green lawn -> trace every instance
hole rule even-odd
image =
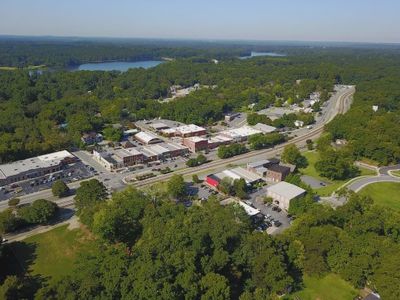
[[[89,251],[89,240],[81,230],[77,229],[71,230],[67,229],[68,225],[64,225],[47,232],[30,237],[20,242],[15,242],[11,244],[15,260],[11,262],[9,268],[16,274],[22,274],[27,271],[32,275],[36,275],[53,280],[59,279],[63,275],[73,274],[74,266],[74,262],[79,252],[85,251]]]
[[[303,277],[305,287],[304,289],[291,295],[289,295],[289,299],[314,300],[351,300],[358,295],[358,291],[354,288],[348,283],[342,279],[338,275],[330,274],[322,278],[316,278],[305,276]]]
[[[400,177],[400,170],[398,171],[392,171],[391,174],[397,177]]]
[[[370,196],[376,204],[391,208],[400,211],[400,183],[388,182],[383,182],[381,183],[374,183],[367,186],[360,191],[361,194]]]
[[[319,196],[330,196],[336,189],[340,188],[340,187],[349,180],[331,180],[327,178],[320,176],[315,168],[315,164],[319,158],[319,153],[315,151],[308,151],[303,153],[302,153],[307,159],[309,164],[307,168],[303,169],[300,169],[300,172],[305,175],[311,176],[325,182],[329,184],[325,187],[320,188],[315,190]],[[372,175],[376,175],[376,172],[365,168],[359,168],[361,172],[359,176]]]

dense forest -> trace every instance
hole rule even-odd
[[[237,59],[237,54],[250,52],[249,46],[225,45],[196,45],[184,44],[174,48],[171,43],[166,45],[130,43],[117,44],[102,42],[29,42],[0,40],[0,53],[11,60],[23,57],[18,51],[24,51],[37,60],[34,64],[64,65],[69,63],[57,56],[52,62],[41,61],[41,57],[53,57],[45,53],[52,53],[78,62],[108,59],[135,59],[124,55],[129,52],[139,57],[141,52],[152,47],[151,56],[147,59],[169,54],[177,59],[150,69],[132,69],[127,72],[48,71],[43,74],[22,69],[0,72],[0,161],[5,162],[64,148],[80,147],[80,133],[91,130],[102,130],[112,123],[119,122],[126,124],[141,119],[160,117],[201,125],[208,125],[222,119],[225,113],[246,109],[248,105],[254,104],[253,112],[272,105],[280,106],[284,102],[296,102],[316,90],[321,91],[323,99],[327,99],[334,83],[353,84],[357,86],[354,103],[349,113],[338,117],[327,128],[333,139],[344,138],[350,141],[349,147],[354,159],[369,158],[381,164],[396,162],[400,157],[399,111],[400,89],[400,50],[395,47],[377,48],[357,47],[308,48],[297,46],[268,46],[252,46],[257,50],[278,50],[289,55],[285,57],[258,57],[246,60]],[[169,96],[169,87],[175,84],[190,86],[196,83],[217,87],[200,89],[181,100],[164,103],[159,100]],[[288,126],[296,116],[289,115],[272,123],[279,127]],[[210,59],[217,52],[220,64],[211,63]],[[0,59],[1,65],[7,65],[7,58]],[[379,107],[377,113],[372,110],[373,104]],[[111,52],[119,57],[106,57]],[[251,121],[257,121],[254,114]],[[24,61],[23,66],[31,64]]]
[[[0,290],[4,295],[15,295],[19,298],[31,298],[35,290],[35,299],[238,299],[272,299],[301,289],[304,275],[319,277],[334,272],[358,288],[368,286],[379,292],[383,299],[399,299],[398,280],[400,241],[400,215],[392,210],[374,206],[371,199],[350,193],[348,203],[335,210],[304,198],[295,203],[298,218],[292,227],[280,235],[274,236],[254,231],[255,226],[239,205],[222,206],[212,196],[207,203],[187,208],[170,200],[171,196],[183,200],[187,197],[179,192],[179,184],[168,184],[168,194],[158,193],[153,189],[154,195],[131,189],[113,195],[112,201],[104,201],[103,188],[93,180],[84,188],[79,188],[76,200],[78,215],[96,238],[89,250],[81,255],[76,263],[74,275],[55,280],[26,276],[23,280],[9,275]],[[1,258],[5,267],[9,251],[6,244]]]

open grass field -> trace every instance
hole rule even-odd
[[[80,229],[68,230],[68,225],[64,225],[47,232],[30,237],[20,242],[15,242],[11,244],[14,261],[10,261],[8,268],[15,274],[23,274],[25,271],[34,276],[39,276],[43,279],[56,280],[64,275],[73,274],[74,268],[74,263],[78,254],[85,251],[89,251],[90,247],[90,240]]]
[[[308,167],[304,169],[300,169],[300,172],[305,175],[311,176],[324,182],[328,183],[328,185],[319,189],[315,189],[318,195],[323,196],[330,196],[333,192],[339,188],[349,180],[331,180],[327,178],[320,176],[315,168],[315,164],[319,158],[319,153],[315,151],[308,151],[303,153],[302,153],[307,159],[309,164]],[[376,175],[376,172],[365,168],[359,168],[361,173],[360,172],[360,176],[371,175]]]
[[[400,183],[390,182],[382,182],[380,183],[374,183],[367,186],[360,191],[361,194],[370,196],[374,201],[375,204],[381,205],[385,207],[391,208],[395,210],[400,211]]]
[[[358,295],[358,291],[345,281],[338,276],[334,274],[329,274],[322,278],[317,278],[305,276],[303,278],[305,287],[304,289],[289,296],[288,299],[315,300],[351,300]]]

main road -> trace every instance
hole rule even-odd
[[[188,176],[209,171],[222,167],[226,167],[231,164],[237,164],[262,156],[264,159],[273,157],[279,154],[284,148],[286,146],[290,144],[295,144],[300,147],[306,145],[306,140],[318,138],[324,130],[324,126],[328,123],[338,114],[342,114],[346,112],[350,106],[352,101],[352,97],[355,91],[355,87],[352,86],[337,92],[335,96],[330,100],[328,110],[322,121],[313,128],[309,130],[304,134],[293,138],[287,142],[279,145],[273,148],[253,151],[227,159],[220,159],[197,167],[187,168],[171,173],[166,174],[140,181],[134,182],[133,185],[137,187],[144,187],[161,181],[165,181],[171,178],[175,174],[186,176]]]
[[[303,147],[308,139],[315,139],[320,136],[324,129],[324,125],[330,122],[336,115],[345,113],[351,105],[353,95],[355,91],[355,87],[351,86],[339,90],[332,96],[326,109],[326,112],[318,122],[312,129],[304,129],[290,140],[273,148],[253,151],[227,159],[219,159],[197,167],[180,169],[174,172],[135,182],[131,184],[139,188],[148,186],[161,181],[165,181],[169,179],[175,174],[179,174],[185,176],[190,176],[196,174],[210,172],[214,170],[222,169],[234,164],[242,164],[251,161],[270,158],[276,156],[281,153],[286,145],[293,144]],[[41,198],[52,200],[62,207],[73,207],[73,196],[60,199],[53,196],[51,190],[49,189],[19,197],[22,204],[26,204]],[[114,179],[112,175],[106,183],[109,188],[113,190],[120,190],[125,187],[115,175]],[[0,202],[0,211],[7,209],[7,200]],[[80,181],[69,184],[70,189],[75,189],[80,186]],[[90,158],[79,152],[79,157],[84,161],[88,162]],[[104,171],[94,178],[101,180],[106,175]]]

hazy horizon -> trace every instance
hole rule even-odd
[[[0,35],[23,36],[98,38],[118,38],[229,41],[264,41],[371,43],[400,43],[400,21],[397,17],[397,13],[400,9],[400,2],[393,0],[383,0],[378,3],[371,0],[355,0],[351,1],[339,0],[318,1],[314,0],[300,1],[290,0],[274,1],[248,0],[223,0],[216,2],[205,0],[200,3],[192,1],[175,0],[171,1],[152,0],[144,2],[123,0],[113,3],[106,0],[66,1],[39,0],[35,1],[23,0],[2,0],[0,4]]]

